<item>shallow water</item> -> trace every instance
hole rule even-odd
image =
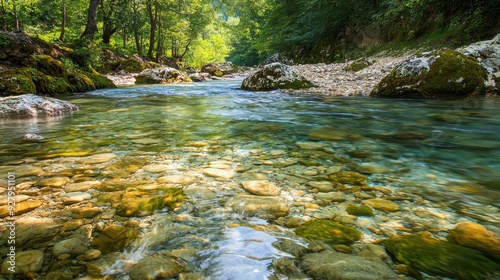
[[[288,189],[281,195],[290,202],[297,201],[293,188],[307,192],[304,182],[322,179],[320,167],[325,169],[333,167],[360,172],[369,176],[369,187],[385,186],[402,193],[418,194],[432,203],[454,202],[446,211],[428,207],[427,211],[451,213],[460,217],[467,215],[490,225],[498,225],[500,172],[500,98],[473,98],[462,100],[395,100],[360,97],[324,97],[284,94],[280,92],[255,93],[238,90],[241,80],[229,80],[183,85],[160,85],[100,90],[66,98],[80,107],[80,111],[67,116],[34,120],[0,120],[0,165],[14,165],[26,162],[53,160],[103,153],[113,153],[120,157],[147,157],[152,164],[169,159],[173,169],[171,173],[196,172],[210,161],[223,160],[249,167],[251,171],[267,175],[269,179]],[[129,249],[135,261],[155,251],[196,249],[187,259],[192,271],[211,279],[266,279],[277,272],[270,267],[274,260],[291,255],[275,247],[280,240],[289,239],[302,247],[304,240],[295,236],[292,230],[275,223],[224,210],[224,201],[242,191],[237,187],[241,179],[236,176],[233,180],[221,181],[208,179],[195,183],[202,187],[210,187],[216,197],[189,195],[179,211],[156,214],[149,227],[145,228],[146,237]],[[324,153],[312,153],[299,148],[296,143],[306,141],[321,143]],[[146,173],[125,175],[128,180],[154,180],[162,174]],[[47,140],[39,142],[26,142],[21,139],[27,133],[42,135]],[[315,217],[328,217],[335,207],[333,202],[317,212]],[[295,160],[292,167],[275,165],[266,161],[288,160]],[[290,215],[305,216],[303,208],[296,206]],[[329,139],[319,140],[312,133],[326,134]],[[376,236],[364,230],[366,243]],[[112,274],[126,276],[122,272],[110,270]],[[410,210],[425,206],[406,205]],[[185,219],[176,218],[179,214],[190,215]],[[314,162],[308,167],[300,162]],[[167,228],[170,235],[160,234]]]

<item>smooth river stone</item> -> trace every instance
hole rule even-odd
[[[40,246],[44,243],[53,239],[53,238],[58,232],[59,225],[54,222],[52,218],[19,217],[16,222],[16,250],[22,250],[34,246]],[[4,231],[4,234],[2,238],[2,241],[6,242],[8,237],[8,231]]]
[[[38,180],[35,184],[35,186],[40,187],[62,187],[71,181],[70,180],[68,177],[52,177],[50,178],[46,178]]]
[[[83,219],[81,218],[89,219],[93,218],[99,214],[102,213],[102,209],[101,208],[93,207],[83,207],[81,208],[74,208],[71,210],[72,216],[73,218],[78,219]]]
[[[191,175],[169,175],[171,176],[166,176],[158,178],[157,182],[161,184],[177,184],[185,186],[190,185],[196,182],[197,178]]]
[[[141,168],[146,172],[157,173],[165,172],[177,169],[174,166],[166,164],[149,164],[151,165],[146,165]]]
[[[42,168],[27,165],[24,165],[20,166],[1,166],[0,169],[0,174],[8,174],[9,172],[14,173],[15,173],[16,178],[26,177],[31,176],[38,176],[43,174],[44,172]]]
[[[315,279],[325,279],[332,280],[336,279],[349,280],[395,280],[399,279],[398,275],[386,264],[381,260],[356,256],[340,253],[333,251],[323,251],[319,253],[307,254],[302,258],[301,265],[307,273]]]
[[[109,161],[116,157],[116,155],[112,153],[104,153],[102,154],[98,154],[80,158],[78,161],[83,164],[95,164],[104,163]]]
[[[456,225],[456,227],[449,232],[448,238],[451,242],[467,247],[472,248],[485,253],[500,260],[500,237],[490,232],[485,228],[481,225],[471,222],[461,222]]]
[[[400,209],[399,205],[398,204],[391,201],[377,198],[373,199],[368,199],[363,201],[363,203],[375,209],[388,212],[399,211]]]
[[[179,274],[184,271],[185,265],[181,263],[176,260],[165,255],[155,254],[156,255],[149,256],[145,258],[140,261],[134,266],[130,272],[130,278],[133,280],[146,280],[165,279],[173,277]]]
[[[334,190],[333,183],[326,181],[311,181],[307,183],[307,185],[314,189],[316,189],[320,192],[329,192]]]
[[[264,180],[257,180],[255,181],[244,181],[241,183],[244,189],[253,194],[263,196],[276,196],[280,194],[281,193],[281,189],[277,187],[276,186],[276,185],[268,181]]]
[[[92,188],[97,187],[101,185],[101,182],[97,181],[85,181],[83,182],[75,183],[71,183],[65,186],[64,187],[65,192],[79,192],[86,191]]]
[[[71,238],[64,240],[63,240],[55,244],[53,248],[53,256],[58,257],[63,254],[69,254],[74,257],[83,254],[88,250],[88,246],[86,245],[86,241],[81,238],[73,237],[75,238]]]
[[[64,199],[64,204],[67,205],[78,203],[91,198],[91,196],[89,193],[83,192],[70,192],[72,193],[67,193],[65,198]]]
[[[30,250],[28,251],[19,252],[16,254],[15,267],[15,274],[9,271],[10,264],[8,262],[10,258],[5,258],[5,259],[1,267],[1,274],[4,275],[16,274],[19,275],[26,275],[40,271],[42,267],[44,260],[44,255],[43,251],[37,250]]]
[[[24,201],[22,202],[16,203],[14,213],[16,216],[33,210],[37,208],[43,204],[43,202],[41,201]],[[8,208],[8,204],[6,205],[0,206],[0,218],[2,218],[6,217],[10,215],[10,212]]]
[[[319,200],[329,202],[342,202],[346,200],[345,194],[341,192],[328,192],[326,193],[320,193],[314,194],[314,198],[317,200]]]
[[[304,150],[322,150],[324,147],[325,146],[321,143],[315,142],[296,142],[295,144],[300,148]]]
[[[15,201],[17,203],[24,201],[30,198],[30,196],[26,195],[16,195],[11,198],[11,201]],[[0,205],[3,205],[8,204],[9,200],[9,197],[7,196],[4,196],[0,197]]]
[[[246,216],[256,216],[265,219],[276,219],[283,216],[287,215],[290,209],[285,200],[281,198],[271,197],[266,197],[250,195],[237,195],[226,203],[226,207],[230,207]]]
[[[230,170],[224,170],[212,168],[205,168],[207,169],[203,169],[203,174],[210,177],[215,177],[227,179],[230,179],[235,177],[235,172]]]

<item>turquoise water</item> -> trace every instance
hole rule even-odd
[[[471,218],[486,224],[498,226],[500,173],[500,98],[470,98],[463,100],[398,100],[363,97],[325,97],[285,94],[278,91],[262,93],[238,90],[241,80],[226,80],[183,85],[159,85],[100,90],[65,98],[80,107],[80,111],[66,116],[33,120],[0,120],[0,157],[2,165],[16,165],[25,162],[37,162],[43,166],[46,161],[111,152],[120,157],[146,157],[151,162],[169,158],[184,172],[194,171],[214,160],[228,160],[252,168],[284,186],[308,192],[304,182],[326,180],[320,170],[334,167],[366,174],[370,179],[368,185],[373,187],[388,186],[396,192],[419,195],[431,203],[448,203],[446,210],[454,215]],[[178,248],[189,244],[198,251],[190,260],[194,271],[215,279],[237,279],[246,275],[252,279],[265,279],[276,272],[268,268],[274,260],[290,256],[274,246],[278,241],[291,238],[298,244],[304,242],[283,226],[278,230],[262,220],[249,220],[244,213],[229,214],[221,210],[226,199],[241,191],[229,187],[214,191],[217,196],[209,200],[190,198],[183,210],[192,218],[179,223],[190,227],[178,229],[183,238],[164,237],[152,247],[136,245],[134,252],[147,255],[154,251]],[[158,216],[146,232],[160,230],[160,225],[180,213]],[[27,132],[42,135],[47,140],[38,142],[26,142],[21,139]],[[323,145],[319,151],[301,149],[296,142],[313,142]],[[130,174],[123,175],[126,180],[155,179],[158,175]],[[192,231],[204,237],[209,245],[187,238]],[[292,167],[265,163],[286,160],[292,161]],[[225,184],[209,181],[202,183],[217,187]],[[304,210],[297,205],[297,216],[304,215]],[[255,230],[261,222],[267,230]],[[226,184],[239,183],[237,177]],[[409,211],[419,206],[409,205]],[[313,173],[303,172],[313,168]]]

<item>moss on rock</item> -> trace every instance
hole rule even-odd
[[[98,73],[86,72],[84,72],[84,76],[85,75],[92,81],[95,86],[96,89],[105,88],[116,88],[116,86],[111,80],[104,76]]]
[[[415,56],[405,61],[394,69],[392,73],[382,79],[382,80],[371,93],[372,96],[393,97],[430,98],[453,96],[464,96],[484,92],[484,82],[487,77],[487,72],[474,58],[470,58],[459,52],[451,50],[445,49]]]
[[[0,72],[0,95],[4,96],[15,95],[27,94],[36,92],[36,88],[31,78],[21,71],[17,70],[9,70],[7,71]]]
[[[67,78],[69,83],[74,86],[75,92],[83,92],[97,89],[93,81],[86,75],[78,71],[74,71],[74,72],[69,73]]]
[[[141,72],[145,68],[143,64],[137,60],[133,58],[128,58],[128,59],[121,61],[117,70],[123,70],[130,73],[137,73]]]
[[[477,251],[433,238],[429,233],[425,234],[419,234],[405,235],[385,241],[386,248],[398,261],[410,266],[412,268],[429,274],[461,279],[490,279],[487,277],[499,272],[500,265],[487,258]]]
[[[268,91],[278,89],[300,89],[313,87],[313,84],[304,77],[296,70],[289,66],[276,62],[277,63],[272,63],[265,66],[263,68],[244,79],[241,88],[245,90],[260,91]]]
[[[362,233],[358,229],[350,227],[344,226],[334,221],[321,219],[311,221],[307,222],[295,229],[296,234],[305,238],[313,240],[318,239],[326,243],[331,244],[338,244],[349,245],[358,240],[362,237]]]
[[[367,58],[362,58],[352,62],[343,69],[346,71],[357,72],[370,66],[375,63],[375,60],[365,59]]]
[[[63,63],[60,61],[55,59],[48,55],[33,55],[32,57],[34,61],[34,67],[38,70],[47,75],[56,76],[64,76],[66,72],[66,70],[64,67]]]
[[[347,207],[346,211],[351,215],[360,216],[374,216],[372,208],[366,205],[358,205],[351,204]]]

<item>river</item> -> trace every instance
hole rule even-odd
[[[138,229],[140,237],[120,250],[99,272],[103,275],[113,275],[118,279],[129,279],[131,265],[153,255],[166,254],[182,266],[183,279],[293,279],[303,279],[312,273],[300,264],[300,251],[317,252],[312,248],[319,245],[294,233],[294,228],[312,219],[330,219],[358,229],[364,235],[350,247],[377,244],[392,234],[412,233],[428,230],[441,239],[457,222],[471,220],[493,229],[499,227],[500,146],[500,98],[470,98],[458,100],[412,100],[359,97],[328,97],[284,94],[280,92],[249,92],[240,90],[241,79],[188,84],[139,86],[94,91],[63,98],[80,107],[78,112],[64,116],[31,120],[0,120],[0,165],[5,166],[35,166],[43,169],[43,173],[18,179],[29,183],[47,177],[65,177],[71,183],[84,182],[87,177],[101,184],[127,181],[126,188],[149,185],[182,188],[184,195],[182,203],[146,214],[118,215],[113,211],[119,201],[102,199],[101,194],[111,191],[100,188],[84,190],[91,195],[76,203],[64,203],[68,188],[48,190],[34,184],[31,198],[45,201],[40,209],[24,214],[33,216],[46,211],[58,223],[72,221],[63,211],[77,207],[98,207],[113,217],[105,219],[98,216],[84,222],[93,226],[117,224]],[[249,191],[242,187],[242,182],[263,181],[280,191],[275,197],[286,206],[286,213],[277,215],[274,209],[239,207],[238,203],[248,204]],[[358,217],[345,213],[348,205],[379,199],[397,207],[397,211],[370,204],[375,215]],[[360,183],[331,179],[341,172],[351,172],[367,180]],[[21,138],[28,133],[44,136],[44,141],[26,141]],[[84,161],[95,155],[109,155],[103,161]],[[88,279],[88,266],[73,277]],[[124,189],[112,190],[124,199]],[[188,182],[173,180],[186,175]],[[45,258],[44,267],[52,261]],[[95,238],[99,230],[90,233]]]

